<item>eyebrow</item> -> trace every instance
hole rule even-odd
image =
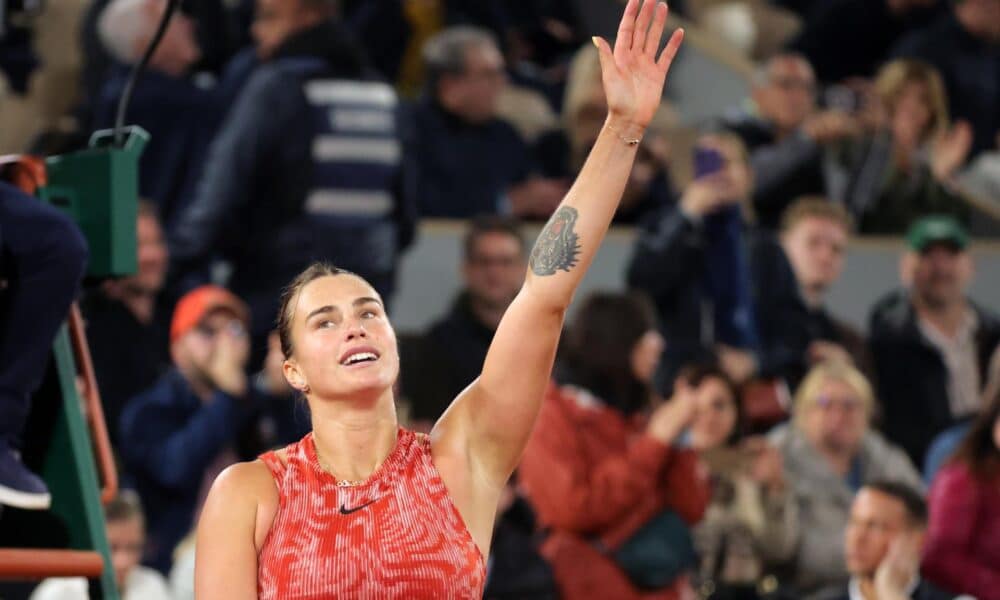
[[[334,306],[330,305],[325,305],[310,312],[306,317],[306,321],[308,321],[315,316],[320,314],[334,312],[332,311],[336,310]]]
[[[310,312],[306,317],[307,322],[312,318],[320,314],[329,313],[338,310],[334,305],[325,305]],[[382,303],[377,298],[371,297],[359,297],[352,302],[352,306],[359,306],[370,303],[375,303],[381,307]]]

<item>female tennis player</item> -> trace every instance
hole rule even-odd
[[[662,52],[658,52],[668,10],[663,2],[628,0],[614,46],[596,37],[609,112],[606,122],[578,178],[540,234],[531,253],[526,281],[499,325],[479,377],[455,399],[427,437],[399,427],[392,392],[400,367],[395,336],[378,293],[361,277],[324,265],[313,265],[287,287],[279,314],[285,378],[308,399],[313,430],[298,443],[226,469],[213,484],[198,525],[195,586],[198,600],[261,598],[480,598],[499,496],[527,443],[549,379],[563,319],[576,288],[597,251],[619,203],[643,132],[659,106],[665,77],[684,35],[676,30]]]

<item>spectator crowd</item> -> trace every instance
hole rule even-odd
[[[505,490],[488,563],[487,598],[730,599],[1000,600],[1000,312],[970,297],[981,236],[1000,212],[1000,0],[679,0],[670,6],[703,41],[688,41],[678,61],[709,46],[746,64],[747,98],[709,119],[685,123],[670,93],[643,139],[615,221],[633,242],[620,287],[580,298],[560,342],[554,375],[522,462]],[[182,0],[133,93],[124,119],[152,134],[139,163],[138,272],[126,278],[87,282],[79,299],[111,440],[125,490],[104,509],[116,573],[124,598],[193,598],[191,536],[210,483],[226,466],[298,440],[309,430],[309,415],[281,373],[284,354],[274,326],[282,287],[313,261],[326,261],[364,276],[392,309],[403,261],[425,219],[451,219],[463,229],[458,295],[437,299],[438,319],[424,331],[400,331],[400,394],[412,429],[427,431],[478,373],[500,319],[524,281],[531,224],[548,220],[580,168],[608,112],[587,16],[606,0],[484,0]],[[75,0],[71,18],[17,22],[0,33],[0,150],[52,154],[83,148],[90,131],[112,126],[120,95],[167,7],[167,0]],[[868,322],[847,323],[830,297],[856,235],[899,237],[899,280],[888,294],[868,298]],[[65,34],[55,46],[80,59],[54,94],[40,54],[60,26]],[[36,103],[39,127],[21,140],[3,132],[5,102]],[[53,578],[34,590],[35,600],[86,598],[85,582]],[[0,403],[2,460],[12,462],[22,415]],[[0,183],[1,217],[9,211],[8,187]]]

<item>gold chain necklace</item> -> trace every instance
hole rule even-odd
[[[318,450],[316,453],[317,460],[322,470],[323,470],[332,476],[336,479],[336,485],[339,487],[354,487],[359,486],[365,483],[368,479],[356,480],[352,480],[340,479],[334,474],[329,466],[319,455]]]

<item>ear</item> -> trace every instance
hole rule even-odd
[[[308,385],[296,362],[292,360],[285,360],[282,365],[282,372],[289,385],[298,391],[304,393]]]

